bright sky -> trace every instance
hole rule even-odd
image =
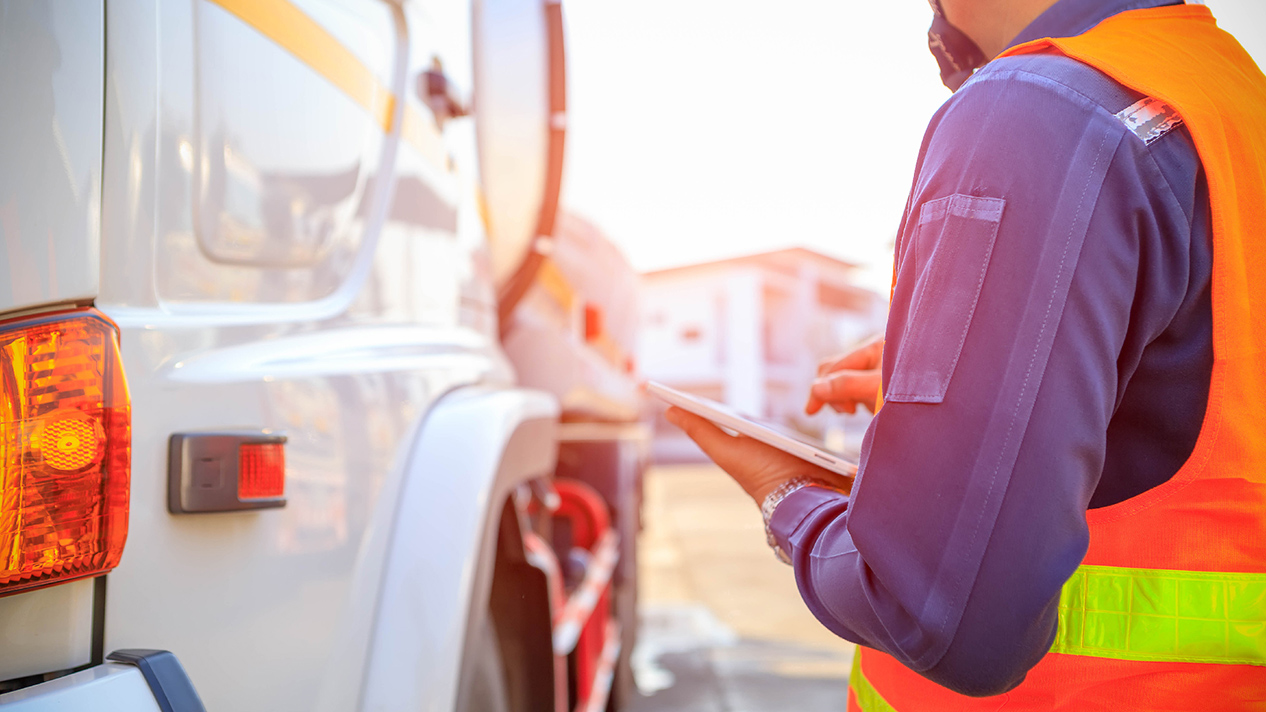
[[[569,112],[564,204],[602,227],[640,271],[798,245],[870,266],[867,283],[886,292],[891,266],[890,249],[910,185],[915,158],[928,119],[948,96],[925,44],[930,12],[926,0],[785,0],[758,3],[747,0],[565,0],[568,22]],[[1207,0],[1220,19],[1266,67],[1266,3],[1262,0]]]

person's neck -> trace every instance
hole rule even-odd
[[[988,58],[993,58],[1004,51],[1013,38],[1058,0],[941,0],[947,20],[970,37]]]

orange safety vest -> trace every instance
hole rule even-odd
[[[1233,37],[1219,29],[1207,7],[1178,5],[1120,13],[1079,37],[1041,40],[1012,48],[1002,56],[1057,52],[1096,68],[1120,83],[1173,108],[1188,127],[1208,179],[1214,259],[1212,285],[1214,363],[1205,419],[1191,457],[1170,481],[1118,504],[1087,511],[1091,544],[1082,564],[1062,589],[1057,636],[1051,650],[1017,688],[1000,697],[972,698],[956,694],[914,673],[886,654],[860,648],[850,681],[849,710],[915,712],[926,710],[1266,710],[1266,77]]]

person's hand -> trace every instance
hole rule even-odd
[[[801,476],[815,477],[845,492],[851,491],[852,479],[817,466],[788,453],[751,438],[728,435],[708,420],[676,407],[670,407],[665,415],[667,419],[686,433],[712,460],[732,477],[756,502],[758,506],[762,505],[766,497],[785,481]]]
[[[882,353],[884,342],[882,337],[877,337],[845,355],[824,360],[818,366],[817,377],[812,385],[805,412],[810,415],[816,414],[824,405],[828,405],[838,412],[855,413],[859,402],[873,413],[881,382]]]

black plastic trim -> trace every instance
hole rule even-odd
[[[107,577],[103,575],[94,579],[93,597],[92,634],[90,661],[91,665],[101,665],[104,661],[105,620],[107,589]]]
[[[193,684],[175,655],[168,651],[148,649],[123,649],[112,652],[108,657],[110,661],[133,665],[140,669],[162,712],[205,712],[205,708],[196,692]]]

